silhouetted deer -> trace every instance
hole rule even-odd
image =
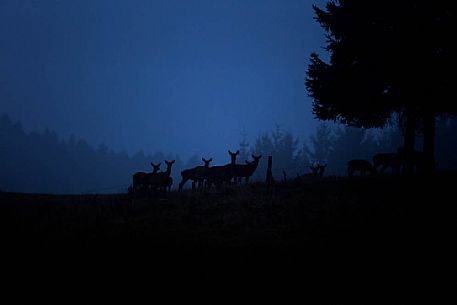
[[[229,184],[231,180],[235,175],[236,158],[239,153],[239,149],[237,152],[233,153],[229,150],[228,152],[231,157],[231,163],[227,164],[223,166],[217,166],[209,167],[207,171],[207,177],[206,175],[207,183],[208,187],[211,187],[212,184],[219,185],[223,183]]]
[[[203,163],[204,161],[204,166],[197,166],[193,168],[184,170],[181,173],[182,180],[179,184],[179,191],[181,191],[184,185],[188,180],[192,180],[192,190],[196,189],[195,188],[195,184],[197,183],[197,187],[200,188],[204,183],[209,165],[212,160],[212,158],[211,157],[208,161],[204,158],[202,158]]]
[[[294,183],[298,184],[308,179],[314,179],[317,177],[323,177],[327,164],[326,162],[314,161],[310,161],[309,169],[311,170],[311,173],[300,175],[297,172],[297,176],[294,179]]]
[[[402,163],[400,157],[397,153],[378,153],[373,156],[373,163],[374,169],[380,173],[384,173],[387,168],[391,168],[392,175],[393,174],[397,175],[399,174]]]
[[[360,175],[365,176],[367,172],[371,174],[371,175],[375,175],[377,173],[375,169],[371,163],[369,161],[361,159],[353,159],[347,162],[348,168],[348,176],[351,177],[353,176],[355,172],[360,172]]]
[[[410,160],[412,168],[416,173],[420,173],[423,171],[424,167],[424,163],[425,161],[423,152],[415,150],[412,155]],[[405,167],[406,159],[404,149],[403,147],[399,147],[397,150],[399,159],[401,164],[401,166]]]
[[[133,180],[132,185],[133,191],[135,191],[144,187],[144,182],[143,184],[144,177],[149,173],[143,172],[138,172],[134,174],[132,180]],[[153,168],[153,172],[148,174],[156,174],[160,169],[160,167],[161,163],[158,163],[157,165],[152,162],[150,163]]]
[[[245,161],[247,165],[236,164],[235,167],[235,181],[236,179],[238,183],[241,183],[241,180],[244,176],[247,185],[248,182],[249,184],[249,179],[253,174],[257,168],[259,163],[260,157],[261,159],[262,155],[256,156],[252,154],[253,161]]]
[[[313,161],[315,162],[310,162],[310,164],[309,168],[314,176],[322,177],[324,173],[326,166],[327,168],[327,163],[322,163],[319,161]]]
[[[145,175],[143,179],[144,183],[146,187],[154,189],[158,188],[163,190],[165,191],[169,191],[173,182],[173,181],[172,177],[170,177],[172,165],[175,163],[175,160],[169,161],[165,160],[167,167],[165,172],[153,173]]]

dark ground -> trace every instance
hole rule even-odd
[[[145,198],[132,199],[127,194],[109,195],[53,195],[0,193],[0,206],[2,251],[4,266],[23,270],[37,270],[36,274],[47,273],[51,267],[62,273],[90,274],[98,270],[102,274],[134,274],[138,272],[150,279],[166,274],[174,281],[192,278],[218,279],[234,277],[237,282],[282,281],[292,277],[322,283],[331,282],[356,288],[360,285],[380,285],[400,287],[406,283],[421,285],[440,281],[455,288],[456,228],[456,173],[449,172],[430,177],[395,178],[391,177],[359,178],[352,179],[332,177],[295,183],[278,184],[269,192],[260,184],[209,192],[193,193],[189,191]]]

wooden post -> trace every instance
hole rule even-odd
[[[268,164],[266,176],[266,184],[268,189],[269,189],[272,183],[272,156],[269,156],[268,159]]]
[[[403,174],[409,175],[413,174],[414,170],[414,161],[415,141],[416,121],[416,117],[412,111],[408,111],[406,118],[406,123],[404,139],[404,144],[401,158],[403,163]]]

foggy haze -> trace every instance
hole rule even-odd
[[[142,149],[146,152],[178,153],[185,158],[198,154],[214,157],[216,164],[227,162],[227,149],[236,149],[244,129],[251,144],[257,135],[278,125],[303,139],[308,137],[316,125],[311,112],[311,100],[306,94],[303,84],[309,53],[321,50],[325,38],[322,30],[313,19],[312,3],[321,5],[323,1],[266,1],[262,0],[242,1],[155,1],[137,0],[133,1],[93,0],[70,1],[44,0],[3,0],[0,4],[0,92],[1,112],[22,123],[25,131],[55,130],[59,137],[67,139],[73,134],[88,141],[93,146],[103,143],[116,150],[127,150],[131,155]]]

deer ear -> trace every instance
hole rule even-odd
[[[214,159],[211,158],[207,161],[210,162]]]
[[[174,164],[175,162],[175,160],[173,160],[172,159],[171,164]]]
[[[161,163],[160,161],[157,165],[159,168],[161,164]]]
[[[208,162],[205,160],[206,159],[202,157],[202,161],[204,162]]]
[[[150,165],[154,167],[155,166],[153,162],[149,163],[152,164]]]
[[[229,150],[228,151],[228,152],[231,156],[233,153]]]
[[[238,155],[240,152],[238,149],[235,154]]]

